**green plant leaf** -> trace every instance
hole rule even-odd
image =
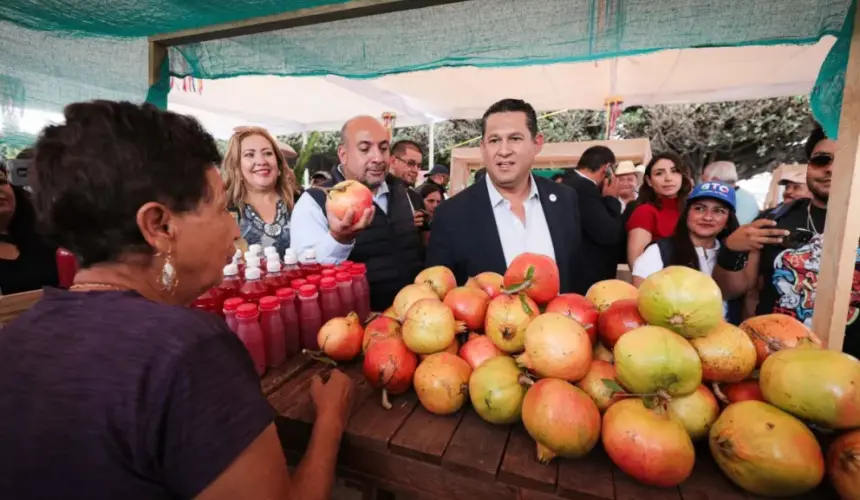
[[[532,280],[534,276],[535,268],[534,266],[529,266],[526,273],[525,280],[528,281]]]
[[[649,396],[647,397],[643,397],[642,400],[645,407],[649,409],[655,409],[657,406],[657,398],[655,397]]]
[[[621,392],[624,392],[624,390],[616,381],[612,379],[605,378],[601,381],[607,388],[611,390],[613,394]]]
[[[519,297],[524,310],[529,316],[533,315],[533,311],[526,300],[526,296],[524,294],[520,294]]]

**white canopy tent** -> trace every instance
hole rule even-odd
[[[671,50],[615,59],[576,63],[503,68],[459,67],[390,75],[374,79],[361,80],[332,76],[310,77],[245,76],[220,80],[206,80],[200,93],[173,90],[169,95],[169,109],[196,116],[216,137],[229,137],[234,126],[250,122],[268,128],[276,134],[339,129],[347,118],[361,114],[381,116],[383,112],[395,112],[397,126],[409,126],[451,119],[479,118],[489,104],[506,97],[521,97],[540,110],[580,109],[601,109],[609,97],[620,97],[625,106],[729,101],[806,94],[810,92],[822,63],[834,41],[833,37],[826,37],[814,45],[783,45]]]

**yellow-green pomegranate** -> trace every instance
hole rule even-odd
[[[722,295],[718,286],[711,276],[685,266],[669,266],[648,277],[640,286],[638,294],[638,306],[640,314],[650,325],[661,326],[670,329],[686,338],[703,337],[707,332],[723,320],[723,304]]]
[[[764,399],[771,404],[800,418],[831,429],[850,429],[860,427],[860,361],[849,355],[831,350],[795,348],[777,351],[766,358],[760,369],[759,383]]]
[[[702,365],[696,351],[688,341],[676,333],[658,326],[645,326],[631,331],[620,337],[613,350],[618,381],[630,392],[636,394],[656,394],[665,393],[672,397],[688,395],[695,391],[702,383]]]
[[[711,427],[720,414],[720,408],[716,398],[706,386],[700,385],[694,392],[686,396],[672,398],[668,403],[668,412],[670,417],[683,425],[693,441],[707,437]]]
[[[728,406],[710,429],[709,448],[720,469],[738,486],[757,495],[781,497],[804,494],[816,488],[823,478],[825,470],[822,451],[814,435],[802,422],[789,414],[769,404],[757,401],[743,401]]]
[[[509,424],[519,421],[521,417],[522,405],[528,387],[524,380],[525,372],[519,368],[513,358],[506,356],[498,356],[484,362],[472,372],[469,382],[469,395],[473,406],[478,415],[487,422],[498,424]]]

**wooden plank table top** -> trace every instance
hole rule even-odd
[[[722,475],[708,452],[706,443],[697,444],[696,463],[692,476],[677,488],[648,487],[629,477],[612,464],[600,445],[586,457],[577,460],[557,459],[544,466],[535,460],[535,445],[521,424],[502,426],[485,423],[469,406],[451,416],[435,416],[423,409],[413,392],[391,398],[392,410],[384,410],[380,403],[380,392],[367,384],[357,364],[339,367],[357,383],[351,417],[339,452],[338,475],[386,490],[410,494],[410,498],[455,500],[485,498],[520,500],[580,499],[585,500],[750,500],[759,498],[741,490]],[[307,390],[313,376],[330,370],[327,365],[294,359],[267,375],[261,385],[279,414],[278,428],[288,459],[295,460],[305,451],[314,419],[314,409]],[[837,498],[831,487],[824,483],[819,489],[801,498],[821,500]]]

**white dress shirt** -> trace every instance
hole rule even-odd
[[[523,204],[525,215],[525,224],[511,211],[511,203],[502,196],[493,184],[488,176],[486,182],[497,228],[506,262],[508,267],[517,255],[526,252],[541,254],[556,260],[553,243],[534,178],[530,177],[530,192]]]
[[[290,223],[290,234],[291,248],[296,249],[300,255],[309,248],[314,248],[318,262],[338,264],[348,259],[355,243],[343,244],[335,240],[330,234],[326,215],[316,201],[309,193],[305,192],[301,195],[292,212]],[[387,183],[383,182],[373,195],[373,202],[387,215],[389,196],[389,189]]]

